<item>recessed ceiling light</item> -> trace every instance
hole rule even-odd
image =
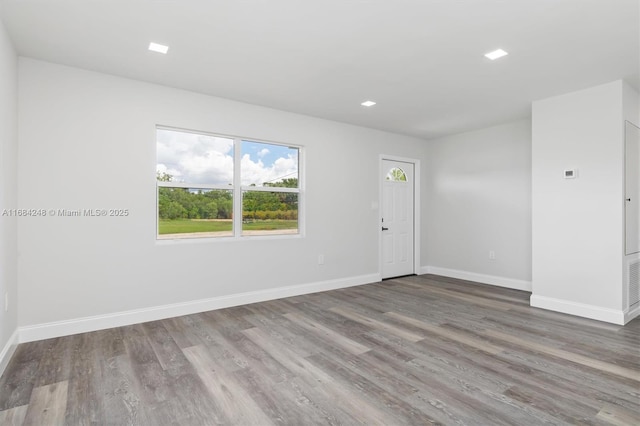
[[[167,46],[151,42],[149,45],[148,49],[151,51],[152,51],[160,53],[165,54],[168,52],[169,46]]]
[[[376,102],[369,100],[362,102],[361,105],[366,107],[370,107],[376,104]]]
[[[498,49],[483,55],[486,57],[491,60],[494,60],[504,56],[508,55],[508,52],[507,52],[502,49]]]

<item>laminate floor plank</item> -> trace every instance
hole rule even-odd
[[[296,376],[281,364],[269,355],[269,353],[251,340],[242,332],[223,333],[223,338],[227,341],[232,351],[236,351],[242,355],[246,360],[251,369],[257,371],[264,376],[271,383],[275,384],[289,381]]]
[[[46,425],[51,426],[64,425],[65,415],[67,407],[67,400],[68,382],[64,381],[44,386],[38,387],[33,390],[24,421],[24,426],[39,426]]]
[[[627,357],[636,362],[638,361],[639,353],[631,344],[622,342],[616,333],[603,333],[598,329],[590,329],[588,325],[581,326],[570,324],[559,325],[553,322],[537,321],[533,322],[528,318],[522,318],[515,312],[508,322],[501,318],[486,318],[486,327],[494,326],[496,330],[505,332],[516,333],[521,337],[543,343],[549,346],[560,348],[571,344],[589,346],[601,353],[607,350],[611,351],[609,355]]]
[[[631,411],[612,404],[606,404],[598,413],[596,417],[611,425],[619,426],[636,425],[640,425],[640,413]]]
[[[135,376],[131,365],[126,355],[120,355],[102,361],[101,366],[102,375],[101,379],[103,390],[102,402],[105,413],[105,424],[112,425],[137,425],[150,424],[150,420],[146,415],[144,408],[136,389]]]
[[[126,356],[117,358],[120,362],[119,366],[124,370],[133,391],[134,399],[127,401],[135,404],[131,407],[131,414],[145,422],[151,422],[157,425],[167,424],[167,420],[172,418],[167,406],[166,401],[175,397],[174,390],[169,386],[167,378],[148,338],[145,332],[143,323],[132,326],[122,327],[124,344],[126,349]]]
[[[506,351],[498,356],[497,363],[502,363],[503,368],[507,370],[516,383],[523,387],[534,386],[550,389],[551,394],[556,390],[561,392],[572,393],[576,401],[582,401],[586,398],[597,403],[613,402],[628,407],[633,410],[640,410],[640,390],[634,381],[622,381],[616,376],[604,374],[586,367],[583,368],[563,359],[552,359],[540,354],[511,351]],[[575,385],[580,382],[580,386]]]
[[[33,386],[38,387],[63,381],[69,377],[71,368],[70,361],[72,357],[73,346],[74,340],[74,336],[66,336],[58,338],[46,340],[46,346],[38,367],[37,378]]]
[[[344,389],[342,385],[334,383],[330,384],[321,384],[315,387],[310,388],[297,378],[287,383],[278,386],[292,389],[297,401],[301,402],[306,407],[312,407],[320,414],[310,424],[351,425],[377,425],[382,426],[393,425],[395,419],[391,419],[385,413],[363,401],[359,396]],[[297,424],[286,422],[293,426]]]
[[[245,319],[245,316],[240,314],[235,308],[228,308],[215,311],[210,311],[202,313],[208,322],[215,324],[216,329],[223,333],[239,332],[245,329],[252,328],[255,326]]]
[[[456,353],[455,348],[438,347],[432,348],[421,356],[406,363],[407,367],[424,381],[441,381],[441,383],[428,386],[429,389],[439,389],[435,395],[431,395],[431,399],[435,398],[440,401],[446,401],[445,395],[449,395],[449,411],[460,410],[473,418],[490,418],[490,412],[493,417],[490,423],[523,424],[542,424],[547,423],[554,424],[557,419],[540,410],[534,405],[524,404],[503,394],[519,382],[512,372],[504,366],[496,365],[493,358],[488,354],[468,356],[464,353]],[[425,395],[426,391],[421,391],[420,396]],[[507,419],[502,415],[508,413]],[[488,411],[483,414],[483,409]]]
[[[189,325],[184,321],[184,317],[176,317],[174,318],[169,318],[162,321],[163,325],[177,346],[181,349],[197,345],[202,343],[199,338],[195,337]]]
[[[332,308],[329,310],[354,321],[370,327],[373,329],[393,335],[412,342],[416,342],[421,340],[425,337],[418,334],[392,325],[388,323],[377,320],[349,309],[341,308]]]
[[[370,350],[370,348],[359,343],[333,330],[306,316],[295,313],[288,313],[283,316],[291,321],[297,326],[313,334],[320,336],[330,344],[337,346],[354,355],[358,355]]]
[[[269,425],[273,423],[259,407],[255,401],[231,374],[225,371],[210,355],[204,346],[195,346],[183,349],[186,356],[193,365],[217,407],[216,414],[221,417],[213,419],[218,423],[253,425]]]
[[[313,364],[330,373],[341,387],[349,389],[348,394],[353,395],[350,399],[359,398],[357,405],[368,406],[366,412],[378,419],[383,420],[385,424],[432,424],[436,422],[425,413],[415,409],[396,394],[389,392],[383,387],[368,379],[349,366],[336,362],[330,357],[323,354],[318,354],[308,358]],[[374,409],[379,412],[375,414]]]
[[[154,322],[142,324],[145,335],[156,357],[157,362],[146,362],[139,366],[141,370],[136,374],[142,379],[141,384],[144,389],[153,391],[153,397],[149,403],[155,416],[161,415],[165,424],[206,424],[211,421],[210,414],[216,407],[206,395],[207,392],[193,365],[178,346],[165,326],[163,321],[154,321]],[[193,321],[192,326],[199,326],[204,322],[198,321]]]
[[[412,318],[393,312],[387,312],[386,315],[401,322],[403,322],[431,333],[463,344],[492,354],[496,354],[502,352],[504,349],[498,346],[486,342],[486,341],[468,334],[461,331],[456,331],[452,330],[453,327],[448,327],[435,326],[416,319]]]
[[[142,324],[143,329],[145,334],[157,360],[163,370],[171,372],[178,372],[184,370],[190,366],[188,361],[168,330],[166,329],[161,321],[155,321]]]
[[[487,424],[504,424],[510,422],[517,424],[514,418],[503,417],[500,410],[496,405],[502,406],[502,399],[497,392],[503,389],[502,383],[491,383],[487,386],[479,387],[473,383],[478,381],[477,377],[469,377],[466,370],[460,368],[458,362],[454,365],[448,363],[436,355],[425,357],[416,358],[397,367],[400,372],[407,371],[418,380],[416,384],[419,391],[413,395],[409,401],[416,403],[428,403],[427,410],[437,410],[442,420],[446,424],[460,423],[465,424],[475,424],[480,417]],[[527,410],[514,410],[518,419],[527,416]],[[487,404],[484,400],[489,400],[492,404]]]
[[[572,342],[569,342],[558,348],[566,352],[577,354],[587,358],[594,358],[607,361],[609,363],[622,367],[633,370],[636,366],[640,365],[640,351],[634,351],[626,350],[622,347],[604,347],[594,344],[588,344]]]
[[[370,328],[365,325],[349,319],[327,309],[323,309],[311,304],[301,303],[296,306],[297,310],[293,312],[310,318],[316,322],[325,326],[335,331],[346,338],[364,346],[368,348],[367,339],[365,335]]]
[[[505,392],[505,396],[527,405],[532,405],[569,424],[578,424],[583,425],[596,424],[597,420],[593,418],[598,414],[591,409],[583,411],[579,410],[575,403],[568,406],[565,403],[565,401],[552,398],[543,392],[535,391],[530,388],[525,389],[517,387],[513,387]]]
[[[445,288],[456,293],[461,294],[471,295],[485,299],[505,302],[529,309],[529,297],[522,291],[503,288],[504,291],[493,291],[486,285],[469,285],[469,282],[463,282],[450,285],[454,283],[449,283]]]
[[[471,301],[475,305],[486,310],[490,313],[497,311],[505,312],[522,309],[528,309],[528,308],[510,303],[486,298],[471,294],[461,294],[453,290],[434,288],[429,291],[436,294],[437,294],[448,300],[463,304]]]
[[[252,314],[247,319],[254,324],[255,327],[268,334],[269,337],[279,344],[286,346],[300,357],[306,357],[314,353],[308,349],[308,342],[305,336],[297,335],[287,328],[289,321],[281,315],[279,318],[270,319],[260,314]]]
[[[0,425],[9,426],[19,426],[23,425],[26,414],[29,405],[23,405],[8,410],[0,411]]]
[[[98,343],[96,345],[102,355],[103,359],[108,359],[126,354],[126,349],[124,343],[122,332],[122,328],[116,328],[106,329],[93,332],[92,334]]]
[[[407,341],[399,338],[393,338],[388,335],[380,334],[373,331],[368,331],[362,335],[362,336],[366,344],[370,345],[378,351],[404,361],[408,361],[414,358],[415,354],[411,349],[407,347]]]
[[[523,339],[523,338],[492,330],[487,330],[484,335],[541,353],[559,358],[612,374],[616,375],[624,379],[628,379],[636,381],[640,387],[640,370],[617,365],[612,363],[560,349],[541,344],[536,341]]]
[[[529,307],[530,293],[433,275],[403,277],[372,284],[217,310],[19,345],[0,380],[0,425],[188,425],[343,425],[366,424],[391,426],[433,424],[456,425],[640,425],[640,317],[623,327]]]
[[[635,386],[624,385],[614,377],[604,377],[596,372],[574,369],[570,363],[561,359],[554,360],[538,355],[506,350],[490,360],[480,357],[473,357],[468,360],[479,369],[485,369],[491,373],[492,377],[508,377],[511,385],[544,389],[546,393],[563,397],[569,396],[579,403],[597,408],[605,402],[615,402],[629,407],[634,410],[640,410],[640,396]],[[580,387],[574,386],[577,381],[581,383]]]
[[[88,333],[71,336],[70,372],[68,376],[67,395],[68,408],[65,415],[65,423],[77,425],[93,425],[106,423],[103,401],[103,390],[102,354],[99,347],[100,341],[97,337],[101,332]]]
[[[333,400],[326,397],[327,390],[321,389],[322,385],[309,386],[302,380],[257,346],[250,351],[254,354],[250,367],[232,373],[236,376],[247,380],[245,388],[252,394],[265,413],[271,413],[278,423],[289,425],[326,424],[354,424],[358,423],[351,413],[337,406]],[[244,339],[234,340],[234,344],[242,344],[250,348],[254,343],[243,335]],[[278,374],[273,374],[274,369]],[[288,361],[284,360],[285,366]]]
[[[463,350],[459,352],[459,346],[453,342],[447,341],[440,338],[421,341],[422,348],[415,351],[415,357],[405,363],[418,368],[422,374],[429,372],[441,380],[445,378],[449,387],[462,394],[473,392],[489,392],[493,394],[500,394],[514,384],[512,378],[486,368],[485,365],[493,365],[494,356],[481,352],[471,354]]]
[[[250,362],[245,353],[236,349],[225,337],[222,333],[222,327],[218,327],[217,323],[207,316],[204,316],[204,321],[197,322],[191,327],[198,336],[199,344],[194,346],[204,345],[211,354],[227,371],[234,371],[240,369],[245,368]]]
[[[457,419],[464,424],[520,424],[527,425],[548,423],[553,424],[555,419],[532,406],[520,405],[515,401],[502,395],[503,389],[507,389],[505,382],[509,382],[509,376],[491,376],[490,371],[474,372],[472,377],[468,368],[462,361],[452,362],[434,355],[430,358],[422,357],[405,363],[405,368],[428,386],[420,386],[420,391],[412,397],[418,401],[428,402],[432,406],[438,408],[443,415],[451,416],[451,419],[445,419],[445,424],[458,423]]]
[[[406,402],[412,405],[416,410],[424,412],[436,423],[445,424],[472,424],[473,417],[467,409],[456,399],[450,396],[453,392],[447,392],[450,380],[439,376],[431,371],[425,371],[397,358],[378,351],[373,350],[359,356],[385,372],[386,381],[378,380],[377,383],[391,392],[398,386],[391,382],[392,378],[402,382],[404,386],[410,388],[411,392],[398,392]]]
[[[335,303],[320,307],[318,304],[302,302],[296,306],[297,310],[292,312],[299,313],[310,317],[320,323],[329,324],[332,328],[336,330],[341,334],[353,339],[357,339],[360,335],[370,329],[367,326],[351,320],[330,310],[332,308],[336,307]]]
[[[291,382],[277,384],[272,382],[258,371],[251,368],[234,371],[232,374],[237,381],[244,384],[245,390],[265,414],[276,424],[295,424],[299,425],[312,424],[319,419],[324,417],[327,413],[317,410],[309,403],[309,398],[301,398],[293,392]]]
[[[267,333],[258,328],[253,328],[242,331],[246,336],[265,351],[275,360],[291,373],[305,382],[308,386],[313,387],[323,383],[329,383],[333,382],[332,377],[322,370],[316,367],[305,358],[298,356],[297,353],[288,347],[272,340]]]
[[[5,410],[19,406],[28,405],[33,389],[38,378],[37,374],[41,360],[51,340],[52,339],[34,342],[27,345],[18,345],[0,380],[0,410]]]

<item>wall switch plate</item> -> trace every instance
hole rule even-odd
[[[489,252],[489,259],[491,260],[495,260],[496,258],[496,256],[495,251],[491,250]]]
[[[318,257],[318,265],[323,265],[325,261],[323,253],[322,255],[321,253]]]

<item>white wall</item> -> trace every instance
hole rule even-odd
[[[624,248],[623,229],[623,162],[624,154],[623,81],[611,83],[539,101],[533,102],[533,158],[532,162],[533,214],[533,287],[532,305],[602,320],[620,323],[622,319],[623,252]],[[579,170],[577,179],[563,179],[563,169],[574,168]]]
[[[119,318],[114,313],[188,302],[219,298],[244,293],[277,296],[273,289],[304,284],[319,284],[303,291],[374,281],[379,276],[378,253],[379,212],[371,207],[378,199],[378,165],[380,153],[423,159],[424,141],[407,137],[293,114],[23,58],[20,59],[20,110],[19,204],[24,207],[54,209],[103,208],[126,208],[132,212],[128,218],[52,217],[23,219],[19,221],[20,324],[27,339],[83,330],[77,319],[106,314],[86,321],[86,329],[180,313],[181,306],[159,312]],[[224,241],[156,242],[155,147],[155,124],[303,145],[305,151],[306,199],[306,237],[300,238]],[[183,307],[184,311],[217,306],[214,302]],[[325,265],[317,265],[318,254],[325,254]],[[238,303],[253,299],[231,298]],[[52,323],[68,320],[72,323]]]
[[[16,178],[18,133],[17,102],[17,90],[18,86],[17,69],[18,59],[0,19],[0,214],[6,209],[17,208],[17,191]],[[15,218],[0,215],[0,374],[2,373],[11,352],[17,326],[17,222]],[[5,294],[9,295],[9,310],[5,311]]]
[[[623,109],[624,119],[632,123],[638,127],[640,127],[640,94],[632,87],[628,83],[624,82],[622,88],[623,94]]]
[[[521,289],[530,290],[531,268],[531,120],[522,120],[515,122],[434,140],[428,142],[428,159],[425,167],[426,195],[423,208],[427,216],[426,230],[423,234],[422,245],[425,255],[423,264],[428,265],[424,271]],[[489,259],[489,251],[495,252],[495,260]]]

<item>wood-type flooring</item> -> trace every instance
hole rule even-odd
[[[640,317],[623,327],[529,307],[529,293],[430,275],[399,278],[362,286],[271,301],[19,345],[0,380],[0,425],[313,425],[317,424],[344,425],[540,425],[545,424],[640,425]]]

